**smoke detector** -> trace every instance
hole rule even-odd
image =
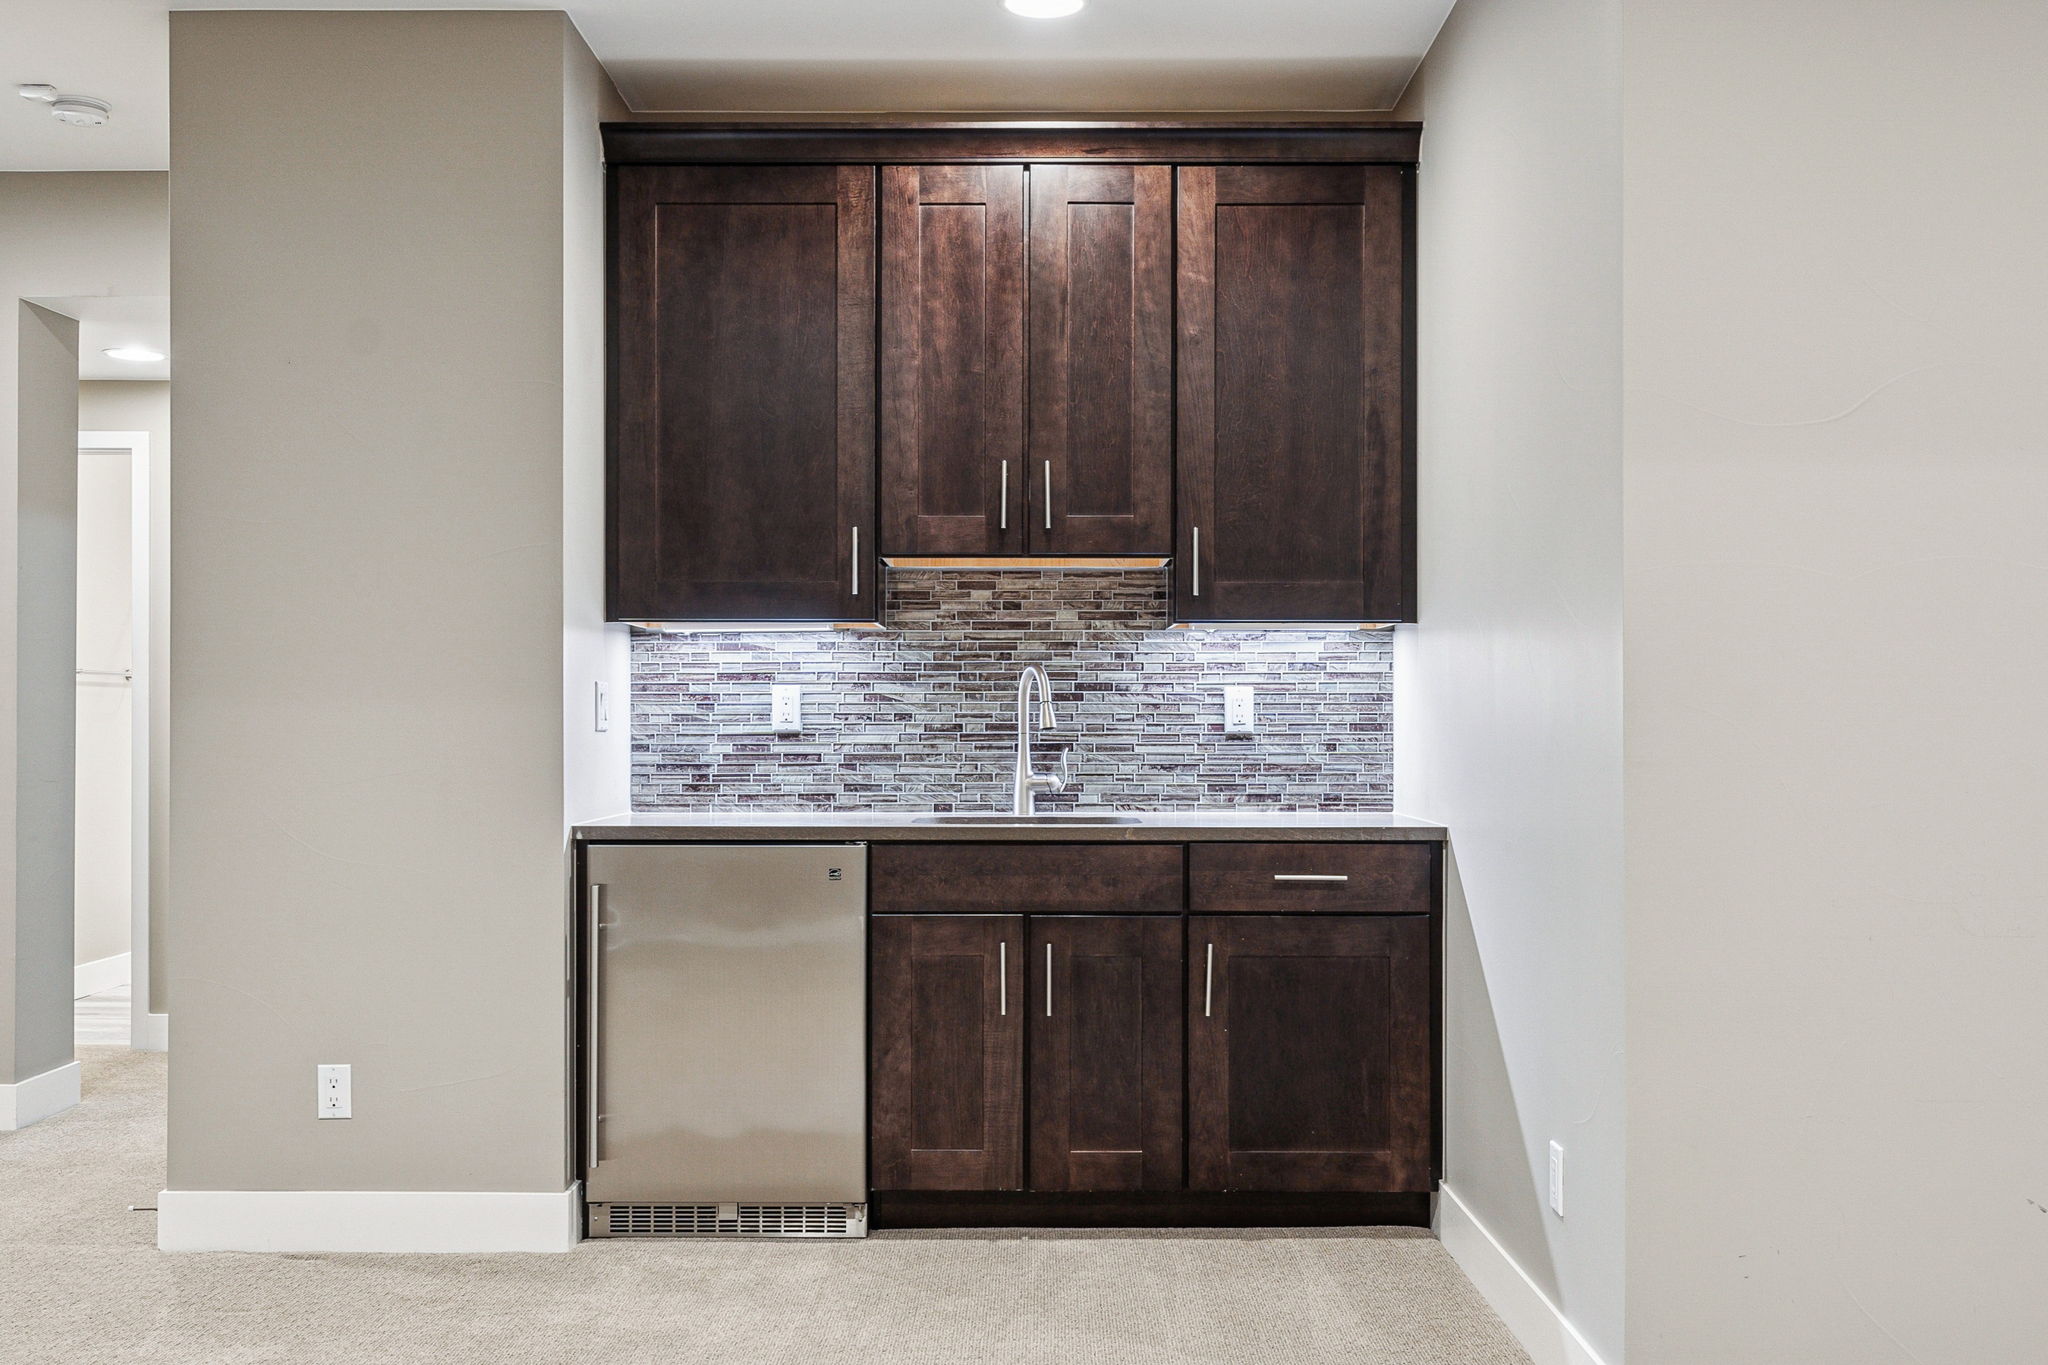
[[[105,101],[93,97],[61,94],[56,87],[45,84],[24,84],[17,87],[21,97],[50,105],[52,116],[66,125],[85,127],[96,127],[108,123],[112,107]]]

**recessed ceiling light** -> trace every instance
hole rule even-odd
[[[148,347],[139,345],[124,345],[104,349],[103,354],[120,361],[138,363],[151,363],[164,360],[164,354]]]
[[[1006,9],[1021,16],[1035,18],[1056,18],[1072,15],[1084,7],[1085,0],[1002,0]]]

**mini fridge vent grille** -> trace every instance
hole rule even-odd
[[[676,1204],[614,1203],[591,1206],[591,1235],[621,1237],[860,1237],[866,1234],[865,1205],[821,1204]]]

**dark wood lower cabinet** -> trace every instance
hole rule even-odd
[[[1182,1125],[1181,923],[1176,917],[1095,915],[1032,918],[1030,922],[1029,1189],[1050,1192],[1175,1190],[1183,1184]]]
[[[878,915],[870,921],[871,983],[871,1180],[877,1190],[1014,1190],[1022,1187],[1024,920],[1019,916]]]
[[[1181,881],[1178,846],[957,844],[878,846],[871,868],[871,920],[871,1158],[875,1227],[1426,1225],[1438,1168],[1438,849],[1424,845],[1260,845],[1195,847],[1191,880]],[[1229,913],[1176,913],[1187,902],[1264,907]]]
[[[1188,925],[1189,1011],[1188,1047],[1189,1187],[1198,1191],[1428,1191],[1433,1181],[1432,938],[1428,915],[1365,916],[1193,916]]]

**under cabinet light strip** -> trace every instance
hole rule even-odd
[[[933,570],[1032,571],[1071,569],[1137,570],[1165,568],[1171,561],[1170,556],[1044,556],[956,557],[934,556],[883,556],[882,563],[889,568]]]
[[[781,621],[663,621],[637,620],[623,623],[635,629],[668,634],[734,633],[784,633],[838,631],[876,632],[887,629],[879,622]]]
[[[1317,631],[1359,631],[1392,630],[1398,623],[1390,622],[1303,621],[1220,621],[1175,623],[1170,629],[1184,631],[1222,632]]]

